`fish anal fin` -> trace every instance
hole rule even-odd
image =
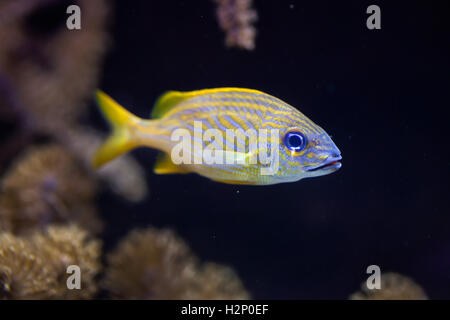
[[[174,164],[167,153],[160,153],[156,162],[154,169],[154,173],[159,174],[182,174],[189,173],[189,171],[183,168],[178,165]]]

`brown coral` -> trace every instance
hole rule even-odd
[[[97,290],[94,278],[100,268],[99,258],[100,250],[100,241],[89,239],[86,231],[74,226],[70,227],[60,227],[50,226],[46,232],[38,232],[27,238],[20,238],[6,232],[0,234],[0,298],[7,299],[85,299],[93,297]],[[75,289],[71,290],[67,288],[67,268],[70,264],[80,266],[81,274],[81,289]]]
[[[1,181],[0,206],[0,230],[9,230],[16,234],[26,233],[35,228],[43,228],[51,223],[66,223],[70,221],[84,226],[93,232],[99,232],[102,226],[92,203],[97,189],[96,183],[80,166],[71,154],[60,146],[52,144],[44,146],[30,148],[12,167]]]
[[[217,7],[216,13],[219,25],[222,30],[226,32],[226,38],[225,42],[227,47],[236,47],[248,50],[253,50],[255,46],[256,29],[252,25],[257,19],[257,13],[252,7],[252,0],[215,0]]]
[[[132,232],[121,242],[116,250],[108,256],[109,269],[107,269],[104,284],[113,297],[125,299],[245,299],[249,297],[236,275],[231,269],[213,264],[207,264],[202,267],[187,245],[170,230],[159,230],[150,228],[146,230],[137,230]]]
[[[214,263],[205,263],[198,272],[198,277],[195,282],[196,288],[191,290],[190,294],[186,299],[220,299],[226,300],[230,299],[243,300],[251,298],[248,293],[243,287],[242,283],[231,268]]]
[[[14,108],[30,128],[47,133],[61,132],[69,125],[75,123],[85,108],[86,102],[97,83],[100,63],[108,43],[108,38],[105,25],[109,11],[106,0],[79,0],[75,3],[80,6],[82,14],[81,30],[68,30],[66,26],[67,13],[66,9],[74,1],[36,0],[10,0],[0,2],[0,68],[1,84],[8,93],[8,99],[0,99],[0,106]]]
[[[0,233],[0,299],[43,299],[51,297],[56,294],[55,288],[56,284],[52,269],[48,268],[47,261],[40,256],[36,254],[35,247],[28,241],[16,237],[9,233]]]
[[[40,248],[40,253],[51,266],[53,270],[53,275],[57,281],[57,286],[58,298],[63,299],[88,299],[93,297],[97,291],[97,286],[94,280],[101,267],[99,261],[101,246],[100,241],[91,239],[86,231],[76,226],[60,227],[54,226],[50,226],[45,232],[37,233],[32,236],[31,240],[36,247]],[[81,289],[68,290],[66,281],[68,276],[66,268],[71,265],[75,265],[79,267],[81,272]]]
[[[115,252],[109,255],[108,260],[110,267],[106,273],[105,286],[111,293],[113,297],[131,299],[168,299],[181,296],[188,288],[188,279],[194,272],[196,261],[186,244],[179,239],[169,230],[148,229],[147,231],[133,231],[121,242]]]
[[[411,279],[400,274],[393,272],[381,274],[381,289],[368,289],[365,282],[361,284],[361,291],[355,293],[350,296],[350,299],[355,300],[427,300],[428,298],[423,289]]]

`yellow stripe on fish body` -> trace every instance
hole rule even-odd
[[[216,181],[231,183],[262,185],[296,181],[306,177],[318,176],[336,171],[340,166],[340,152],[325,131],[296,109],[279,99],[260,91],[242,88],[215,88],[186,92],[170,91],[162,95],[156,102],[152,112],[152,119],[146,120],[134,116],[101,91],[97,92],[98,105],[112,126],[112,135],[98,151],[94,159],[94,165],[98,167],[119,155],[139,146],[148,146],[164,152],[165,156],[159,157],[155,167],[155,173],[164,174],[194,172]],[[177,129],[185,129],[193,139],[192,143],[203,150],[213,145],[218,149],[224,148],[223,155],[233,157],[242,161],[233,164],[223,163],[208,163],[203,160],[203,154],[197,154],[191,150],[193,163],[174,164],[169,155],[180,142],[172,139]],[[227,130],[244,132],[251,130],[259,133],[262,128],[269,131],[267,144],[271,142],[271,130],[278,130],[279,135],[276,136],[278,156],[276,170],[271,174],[265,174],[261,170],[274,164],[254,163],[249,159],[259,159],[258,150],[251,149],[249,140],[238,134],[234,137],[227,134]],[[287,138],[295,135],[303,137],[305,145],[302,150],[293,149]],[[202,139],[207,129],[215,129],[220,135],[221,140],[209,142]],[[199,122],[202,128],[196,131],[196,127]]]

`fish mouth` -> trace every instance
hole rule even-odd
[[[317,166],[305,169],[309,172],[321,171],[330,170],[335,171],[339,169],[342,165],[339,161],[343,158],[341,156],[338,156],[334,157],[329,157],[321,164]]]

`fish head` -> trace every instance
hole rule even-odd
[[[299,123],[295,126],[286,128],[280,131],[279,147],[280,155],[280,166],[277,179],[281,179],[281,182],[290,182],[309,177],[315,177],[329,174],[334,172],[341,168],[340,160],[342,159],[341,153],[329,135],[321,128],[310,121],[305,123]]]

